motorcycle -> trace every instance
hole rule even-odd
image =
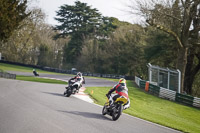
[[[81,86],[80,82],[74,82],[68,81],[68,86],[64,88],[66,88],[66,90],[64,92],[64,96],[68,97],[72,94],[75,94],[79,92],[79,89]]]
[[[34,70],[33,72],[34,76],[39,76],[39,74]]]
[[[126,97],[122,96],[121,96],[119,97],[115,100],[113,104],[109,105],[109,99],[107,99],[107,101],[104,106],[102,111],[102,115],[106,115],[107,114],[113,117],[111,118],[115,121],[119,118],[123,110],[124,103],[125,105],[128,101],[128,99]]]

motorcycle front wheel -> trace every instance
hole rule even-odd
[[[118,104],[118,105],[113,111],[112,115],[112,119],[115,121],[119,118],[122,112],[123,106],[122,104]]]
[[[106,106],[105,104],[102,110],[102,115],[106,115],[107,111]]]
[[[69,97],[72,93],[71,89],[70,88],[68,89],[64,92],[64,96]]]

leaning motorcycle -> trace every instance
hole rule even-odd
[[[102,115],[106,115],[107,114],[111,116],[112,116],[112,118],[114,121],[118,119],[120,116],[123,110],[124,103],[125,104],[126,104],[128,100],[126,97],[122,96],[119,97],[115,100],[113,104],[109,105],[109,99],[107,99],[107,101],[104,106],[102,111]]]
[[[75,94],[79,92],[79,89],[81,85],[80,82],[74,82],[76,83],[69,81],[68,82],[68,87],[64,87],[67,89],[64,91],[64,96],[68,97],[72,94]]]

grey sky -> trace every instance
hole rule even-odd
[[[94,8],[97,8],[102,15],[105,16],[111,17],[115,17],[122,21],[126,21],[132,23],[133,23],[136,21],[127,11],[129,10],[127,6],[128,5],[130,4],[130,0],[79,0],[82,2],[86,3]],[[73,5],[76,0],[38,0],[32,5],[35,5],[39,7],[44,11],[47,16],[47,23],[51,24],[53,25],[58,24],[56,20],[54,20],[54,18],[56,15],[55,11],[58,11],[60,6],[64,4],[66,4]]]

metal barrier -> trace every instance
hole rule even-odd
[[[151,93],[151,94],[159,96],[160,91],[160,87],[152,84],[149,84],[149,93]]]
[[[158,86],[153,84],[154,83],[149,83],[149,81],[142,80],[136,76],[135,77],[135,81],[138,86],[148,92],[154,95],[156,95],[162,98],[169,100],[174,101],[187,105],[193,106],[199,108],[200,108],[200,98],[194,97],[184,94],[177,93],[177,92],[172,90],[161,87]]]
[[[200,98],[194,97],[193,104],[193,106],[198,107],[200,108]]]
[[[3,72],[0,72],[0,77],[11,79],[16,79],[16,75],[15,74],[11,74]]]
[[[139,84],[140,88],[145,89],[146,81],[142,80],[140,80],[140,86]]]
[[[170,100],[175,101],[176,93],[176,92],[171,90],[160,87],[160,92],[159,97],[164,98]]]
[[[194,97],[188,95],[177,93],[176,92],[176,96],[175,101],[185,104],[192,106],[193,104]]]

